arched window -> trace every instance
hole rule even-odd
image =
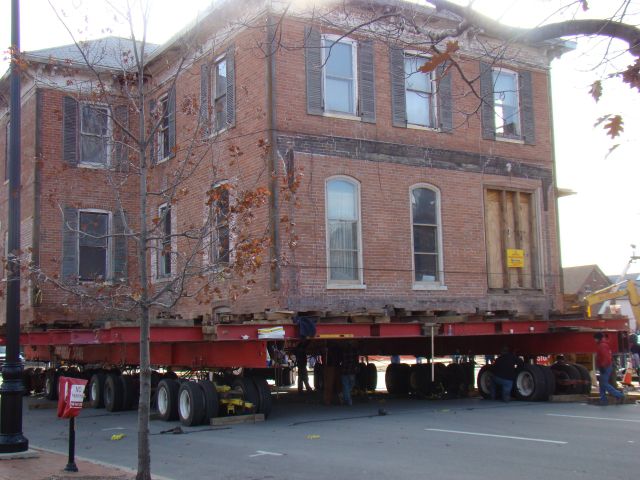
[[[414,279],[416,283],[441,285],[443,282],[442,269],[439,192],[431,186],[420,185],[412,188],[411,193],[413,263]]]
[[[346,177],[335,177],[328,180],[326,184],[327,247],[328,259],[328,282],[335,284],[362,284],[361,265],[359,195],[359,186],[357,182]]]

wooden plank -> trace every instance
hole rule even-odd
[[[500,217],[500,256],[501,268],[503,276],[502,289],[508,289],[510,284],[509,279],[509,272],[507,266],[506,253],[508,232],[507,230],[508,226],[506,208],[506,191],[502,190],[500,193],[500,201],[499,205]]]
[[[488,189],[485,192],[485,234],[486,238],[485,243],[487,263],[487,269],[488,285],[489,289],[497,289],[503,287],[503,278],[501,260],[500,229],[501,231],[499,204],[499,195],[497,191]]]
[[[210,426],[220,426],[240,424],[251,423],[263,422],[265,419],[263,414],[259,413],[257,414],[237,415],[222,417],[218,417],[210,419]]]
[[[514,231],[515,249],[523,249],[523,240],[522,242],[523,231],[522,210],[520,192],[513,192],[514,202]],[[520,268],[515,268],[516,273],[517,287],[524,288],[524,267]]]
[[[530,255],[531,275],[532,279],[531,286],[533,288],[542,288],[542,280],[539,271],[540,264],[537,231],[538,233],[538,222],[536,205],[534,202],[534,196],[530,194],[529,197],[530,204],[529,205],[529,223],[530,227],[529,232]]]

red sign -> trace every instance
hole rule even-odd
[[[57,413],[59,418],[69,418],[78,416],[83,405],[85,387],[88,380],[68,377],[59,377],[58,384],[58,409]]]

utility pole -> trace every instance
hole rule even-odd
[[[6,360],[2,368],[2,384],[0,388],[0,454],[24,452],[28,450],[28,441],[22,433],[23,402],[22,365],[19,355],[20,347],[20,268],[18,259],[20,243],[21,146],[20,142],[21,120],[21,89],[19,57],[20,51],[19,16],[19,0],[12,0],[11,23],[12,34],[11,47],[10,104],[10,146],[9,155],[8,246],[9,255],[6,296]]]

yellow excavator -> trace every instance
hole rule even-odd
[[[627,280],[625,281],[616,283],[585,296],[584,301],[587,307],[587,316],[591,318],[591,306],[611,300],[623,297],[628,296],[633,314],[637,322],[640,322],[640,294],[633,280]]]

